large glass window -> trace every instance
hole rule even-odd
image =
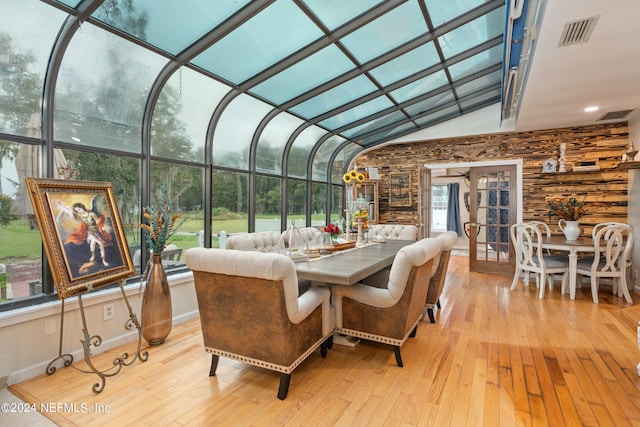
[[[141,149],[142,120],[149,89],[165,61],[160,56],[94,26],[85,25],[79,33],[73,38],[63,59],[56,87],[55,120],[55,139],[76,144],[139,153]]]
[[[66,14],[56,10],[39,1],[31,0],[16,1],[10,0],[0,0],[0,82],[0,133],[14,134],[38,138],[40,137],[39,114],[41,109],[44,80],[54,41]],[[36,117],[38,126],[34,128],[34,114]]]
[[[228,235],[248,232],[248,174],[236,172],[214,170],[212,174],[212,194],[211,194],[212,206],[212,246],[217,247],[219,234],[224,231]]]
[[[41,295],[44,291],[42,277],[42,246],[41,239],[28,193],[24,183],[24,176],[39,177],[38,161],[41,150],[41,146],[12,143],[7,141],[0,140],[2,176],[0,184],[0,305]]]
[[[176,233],[170,240],[171,249],[174,250],[169,260],[162,261],[165,267],[174,267],[183,264],[184,250],[193,247],[203,246],[204,242],[203,226],[204,222],[204,203],[203,199],[204,191],[204,168],[191,167],[183,165],[154,161],[151,165],[152,184],[151,189],[151,203],[155,204],[165,190],[169,196],[174,212],[181,214],[180,225]]]
[[[287,182],[287,199],[286,222],[288,228],[294,220],[298,227],[302,227],[306,224],[307,202],[307,185],[305,181],[289,179]]]
[[[259,123],[272,108],[268,105],[248,95],[241,95],[230,103],[224,111],[216,127],[213,142],[213,164],[238,169],[249,170],[249,151],[254,134]]]
[[[282,173],[282,162],[284,149],[291,135],[295,129],[302,125],[303,121],[288,113],[280,113],[269,122],[260,136],[257,148],[256,157],[256,171],[263,172],[278,173]]]
[[[204,162],[204,148],[207,131],[211,118],[216,107],[225,94],[229,91],[229,87],[185,67],[183,67],[173,74],[163,89],[154,110],[151,131],[151,153],[155,155],[171,158]],[[207,93],[206,98],[201,95]]]
[[[327,131],[316,126],[312,126],[307,128],[299,134],[291,148],[288,161],[289,166],[288,175],[291,177],[306,178],[307,172],[307,166],[311,151],[315,145],[326,132]]]
[[[328,171],[330,157],[340,144],[345,143],[345,139],[339,136],[335,135],[324,140],[316,152],[313,161],[312,175],[314,180],[323,181],[328,181],[329,172]]]
[[[312,183],[312,203],[311,222],[311,226],[316,226],[320,227],[326,225],[326,211],[327,201],[326,188],[327,190],[326,184],[320,183]]]
[[[280,178],[257,175],[255,186],[256,207],[255,232],[266,231],[281,231],[281,208],[282,192],[281,185],[282,181]]]

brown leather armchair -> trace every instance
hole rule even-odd
[[[331,342],[333,323],[330,310],[330,292],[328,287],[314,287],[299,295],[295,266],[292,260],[285,255],[250,251],[192,248],[185,251],[185,263],[193,272],[205,350],[213,354],[209,375],[214,376],[220,355],[281,373],[278,398],[282,400],[287,396],[292,371],[320,346],[323,358]]]
[[[393,345],[397,366],[403,367],[400,349],[409,336],[415,336],[417,325],[421,320],[428,288],[433,259],[441,252],[442,241],[428,237],[402,248],[396,256],[390,270],[383,270],[355,285],[345,286],[332,285],[333,299],[336,315],[336,332],[365,339]]]

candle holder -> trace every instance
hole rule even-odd
[[[562,173],[567,171],[566,169],[565,162],[566,148],[566,144],[561,142],[560,147],[560,151],[558,172]]]

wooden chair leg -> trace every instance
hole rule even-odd
[[[291,375],[289,374],[281,373],[280,377],[280,381],[278,393],[278,399],[282,400],[286,399],[288,392],[290,381],[290,379]]]
[[[403,367],[403,364],[400,351],[400,347],[398,346],[394,346],[394,352],[396,360],[397,366],[399,367]]]
[[[219,360],[219,356],[214,354],[212,354],[212,358],[211,363],[209,376],[215,376]]]

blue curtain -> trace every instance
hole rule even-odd
[[[459,183],[449,183],[448,186],[448,194],[447,217],[447,231],[454,231],[459,235],[457,236],[462,236],[463,231],[460,216],[459,189]]]

